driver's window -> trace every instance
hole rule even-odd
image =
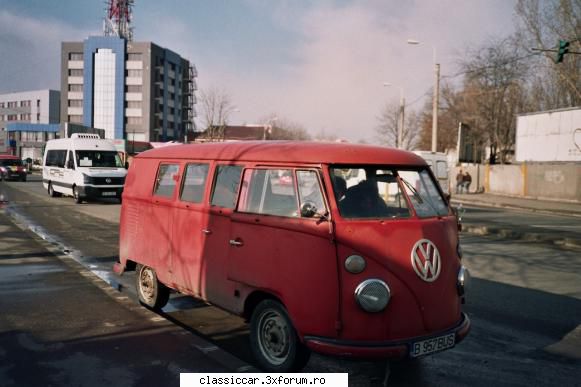
[[[300,207],[302,209],[305,203],[311,203],[314,207],[314,212],[321,216],[325,215],[327,211],[323,195],[317,174],[315,171],[297,171],[297,181],[299,193]]]

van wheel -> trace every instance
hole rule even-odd
[[[82,200],[79,194],[77,186],[73,186],[73,197],[75,201],[75,203],[79,204],[82,203]]]
[[[260,302],[253,311],[251,319],[250,333],[251,347],[253,353],[261,368],[269,372],[290,372],[302,369],[307,363],[310,356],[310,352],[300,341],[284,306],[276,301],[267,299]]]
[[[169,299],[169,288],[167,287],[158,280],[155,270],[147,266],[142,265],[138,265],[136,269],[136,287],[140,303],[154,310],[160,310],[166,305]]]
[[[51,182],[49,182],[48,187],[48,193],[50,197],[55,197],[60,196],[60,194],[54,191],[53,187]]]

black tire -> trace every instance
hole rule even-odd
[[[21,181],[24,182],[28,181],[27,180],[27,179],[26,175],[25,175],[21,177]]]
[[[76,204],[78,204],[82,203],[82,199],[79,194],[77,186],[73,186],[73,197]]]
[[[310,357],[310,352],[300,341],[290,319],[286,310],[282,304],[274,300],[267,299],[260,302],[253,311],[251,319],[250,332],[251,348],[255,358],[262,369],[268,372],[291,372],[301,370],[307,363]]]
[[[167,303],[169,299],[170,291],[168,287],[167,287],[158,280],[155,270],[147,266],[139,264],[136,268],[136,288],[140,303],[149,308],[156,310],[161,310]]]

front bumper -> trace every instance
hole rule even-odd
[[[108,187],[86,186],[77,186],[78,188],[79,195],[84,198],[121,198],[123,190],[123,186]]]
[[[459,343],[466,337],[470,330],[471,324],[470,320],[466,314],[462,313],[459,323],[449,329],[425,336],[409,338],[409,339],[393,341],[372,342],[350,341],[311,336],[304,336],[305,344],[312,350],[319,353],[329,355],[345,357],[376,359],[380,358],[391,359],[400,359],[408,357],[412,343],[454,333],[455,335],[455,344]]]

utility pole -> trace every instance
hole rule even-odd
[[[397,148],[402,149],[403,149],[404,145],[403,138],[404,129],[405,117],[405,99],[402,91],[400,98],[400,107],[399,122],[398,129]]]
[[[436,62],[435,67],[435,74],[433,102],[433,112],[432,135],[432,144],[431,151],[436,153],[437,149],[437,143],[438,121],[438,116],[439,94],[440,72],[440,64]]]

